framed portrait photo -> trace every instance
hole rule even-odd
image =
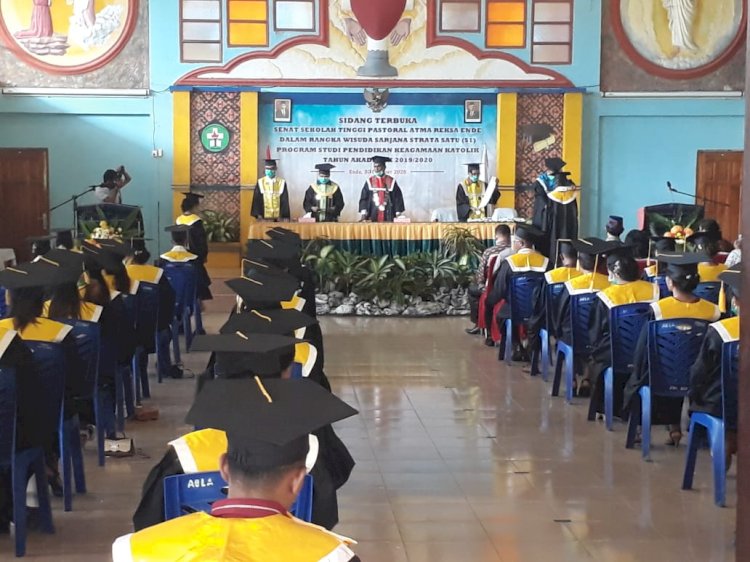
[[[291,122],[292,118],[292,101],[289,99],[274,99],[274,122]]]
[[[464,123],[482,123],[482,100],[466,100],[464,104]]]

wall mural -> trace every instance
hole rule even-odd
[[[725,62],[731,56],[743,40],[745,28],[744,0],[615,0],[612,7],[613,25],[622,46],[634,62],[651,73],[672,78],[689,78],[710,72]]]
[[[562,74],[550,69],[531,65],[499,48],[483,48],[493,39],[494,26],[504,26],[502,32],[518,30],[521,48],[532,48],[531,27],[526,21],[526,3],[520,2],[499,5],[502,9],[520,7],[519,15],[510,14],[504,17],[521,18],[518,22],[493,24],[486,19],[491,17],[484,3],[472,2],[459,5],[475,11],[470,32],[444,33],[445,25],[464,26],[464,22],[457,23],[454,14],[441,8],[456,4],[427,0],[329,0],[316,3],[317,13],[311,9],[308,21],[294,24],[318,33],[285,36],[279,29],[280,1],[265,9],[263,21],[253,22],[253,26],[266,26],[259,31],[252,28],[260,36],[253,40],[246,30],[246,46],[255,41],[264,48],[241,52],[223,66],[205,67],[190,73],[178,81],[179,84],[232,84],[251,82],[255,85],[310,85],[312,80],[317,85],[360,85],[369,78],[379,78],[378,85],[425,85],[449,82],[453,85],[494,85],[565,86],[571,84]],[[559,10],[549,17],[558,17],[558,32],[570,37],[559,47],[566,52],[560,58],[569,61],[572,37],[572,1],[565,1],[561,16]],[[242,46],[244,28],[238,28],[230,9],[228,22],[221,23],[221,31],[229,46]],[[191,45],[188,56],[195,56],[195,46]],[[183,34],[183,60],[187,60]],[[183,9],[183,31],[187,28]],[[449,65],[451,73],[444,72]]]

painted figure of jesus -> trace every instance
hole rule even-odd
[[[52,0],[32,0],[33,7],[30,25],[28,29],[22,30],[15,33],[15,37],[21,39],[32,38],[51,37],[53,34],[53,26],[50,7]]]
[[[680,49],[693,51],[698,49],[692,39],[693,28],[696,12],[696,0],[662,0],[662,4],[668,13],[670,31],[673,45]]]

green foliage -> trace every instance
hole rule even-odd
[[[482,242],[474,236],[470,229],[464,227],[450,226],[442,240],[441,247],[443,257],[450,258],[460,264],[473,266],[475,269],[478,264],[485,248]]]
[[[210,210],[202,210],[202,216],[208,242],[235,242],[239,241],[239,224],[237,219],[222,211]]]
[[[698,212],[694,210],[690,213],[682,206],[678,204],[674,219],[666,217],[659,213],[652,212],[648,213],[648,222],[651,235],[656,236],[661,236],[675,225],[679,225],[685,228],[692,228],[698,220]]]
[[[99,227],[101,221],[106,221],[110,227],[116,232],[119,237],[126,238],[130,238],[143,236],[143,232],[138,226],[139,208],[134,208],[124,219],[108,219],[101,208],[97,206],[96,209],[98,217],[96,220],[79,220],[79,227],[80,231],[86,238],[90,238],[94,230]]]

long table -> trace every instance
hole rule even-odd
[[[266,231],[274,226],[280,226],[296,232],[305,241],[321,238],[330,240],[336,247],[356,253],[367,255],[407,255],[411,253],[435,251],[439,249],[441,241],[451,228],[467,228],[486,245],[494,244],[494,230],[498,223],[492,222],[462,223],[374,223],[368,222],[346,223],[305,223],[291,222],[285,223],[255,222],[250,225],[248,239],[260,239],[267,238]]]

